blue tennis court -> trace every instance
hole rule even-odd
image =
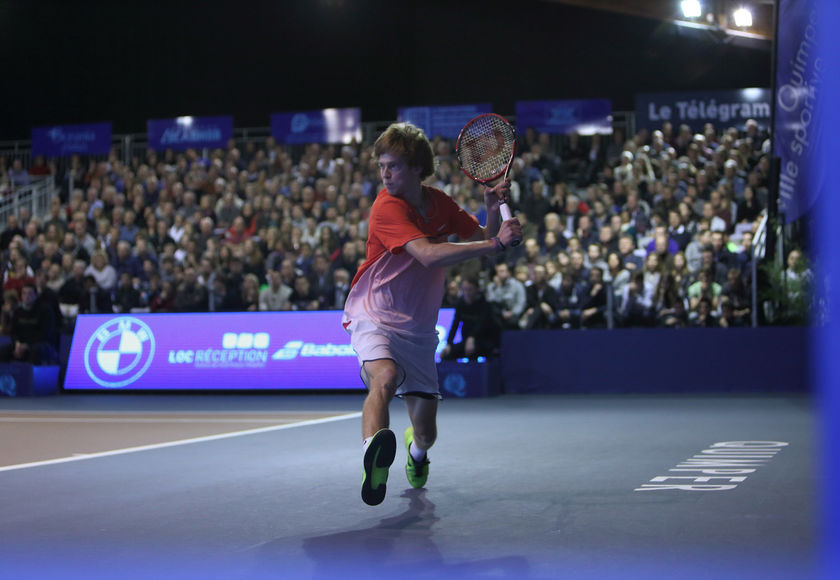
[[[0,432],[6,444],[0,454],[0,554],[8,577],[25,578],[332,578],[337,577],[510,578],[806,578],[812,576],[816,549],[814,421],[810,398],[797,396],[568,396],[506,395],[488,399],[445,400],[441,406],[439,443],[430,451],[431,473],[426,489],[411,490],[402,471],[406,452],[400,449],[390,474],[388,497],[374,509],[361,502],[360,396],[141,396],[64,395],[47,399],[0,399]],[[399,400],[392,406],[392,428],[399,434],[408,424]]]

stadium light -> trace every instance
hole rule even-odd
[[[682,0],[681,5],[682,12],[685,18],[698,18],[701,16],[702,10],[699,0]]]
[[[747,8],[741,7],[733,12],[733,19],[736,26],[740,28],[747,28],[752,26],[753,22],[752,13]]]

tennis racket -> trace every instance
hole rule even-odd
[[[472,180],[485,186],[499,178],[507,179],[514,158],[515,148],[515,131],[511,124],[500,115],[488,113],[477,116],[469,121],[462,129],[456,141],[456,154],[463,173]],[[512,213],[507,203],[501,202],[499,208],[504,221],[511,219]],[[518,245],[521,240],[515,240],[512,245]]]

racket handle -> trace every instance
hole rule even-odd
[[[499,206],[499,210],[501,214],[502,221],[506,221],[512,218],[512,214],[510,208],[507,203],[502,202]]]
[[[502,202],[499,206],[499,210],[501,214],[502,221],[506,221],[512,218],[512,214],[510,208],[507,203]],[[512,246],[518,246],[522,239],[514,239],[511,243]]]

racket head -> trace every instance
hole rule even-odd
[[[478,183],[485,184],[493,181],[506,174],[514,157],[516,135],[513,126],[503,117],[493,113],[486,113],[471,119],[462,129],[456,142],[456,155],[462,170],[466,175]]]

